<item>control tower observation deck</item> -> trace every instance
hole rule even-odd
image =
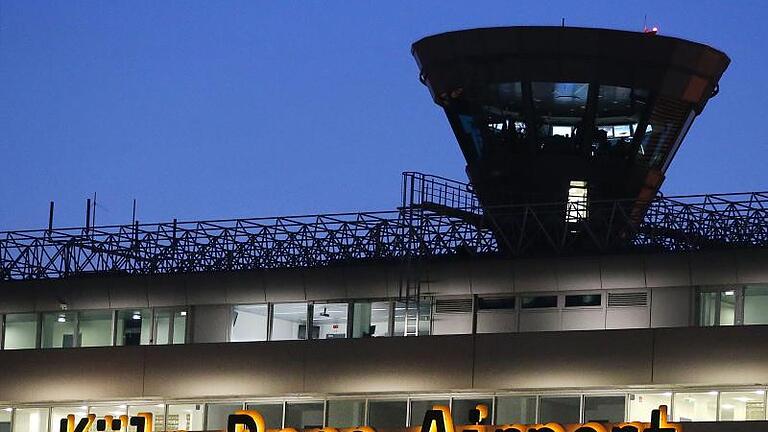
[[[718,82],[731,60],[722,52],[699,43],[649,33],[569,27],[501,27],[449,32],[424,38],[414,43],[412,50],[420,69],[420,79],[429,89],[435,103],[443,108],[466,160],[468,178],[486,214],[500,213],[493,208],[518,204],[567,203],[555,217],[561,224],[587,221],[600,202],[626,200],[626,210],[641,220],[648,202],[656,196],[672,160],[694,120],[718,91]]]

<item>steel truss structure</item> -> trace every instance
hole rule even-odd
[[[638,222],[637,215],[627,210],[627,202],[590,203],[589,217],[574,223],[553,223],[548,215],[573,210],[565,203],[505,207],[483,211],[468,185],[442,178],[415,173],[404,173],[403,206],[396,211],[348,213],[249,219],[183,222],[0,232],[0,281],[61,278],[94,273],[113,274],[147,274],[313,267],[356,261],[392,260],[468,254],[473,255],[509,255],[603,253],[661,250],[697,250],[713,248],[768,247],[768,192],[672,197],[658,197],[648,203],[644,218]]]

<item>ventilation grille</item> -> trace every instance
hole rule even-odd
[[[437,299],[435,305],[435,313],[471,313],[472,309],[472,299]]]
[[[608,293],[608,306],[611,307],[638,306],[647,306],[648,298],[647,292],[634,292],[630,293]]]

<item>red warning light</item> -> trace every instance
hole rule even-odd
[[[658,29],[659,30],[657,26],[655,26],[651,28],[647,27],[644,27],[643,32],[643,33],[648,34],[654,35],[658,33]]]

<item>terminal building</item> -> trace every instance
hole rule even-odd
[[[471,424],[470,411],[481,403],[489,408],[487,425],[649,421],[652,409],[668,405],[670,418],[689,431],[765,431],[768,378],[768,192],[666,197],[659,192],[669,167],[688,130],[719,90],[718,83],[730,60],[723,52],[702,44],[652,33],[564,27],[505,27],[452,32],[423,38],[411,47],[424,85],[445,114],[466,160],[466,183],[413,172],[403,173],[402,202],[392,211],[230,220],[58,228],[0,232],[0,432],[57,432],[62,418],[152,414],[154,431],[226,431],[228,415],[243,408],[260,411],[268,429],[370,426],[378,432],[399,432],[422,424],[424,412],[434,405],[449,406],[456,425]]]

